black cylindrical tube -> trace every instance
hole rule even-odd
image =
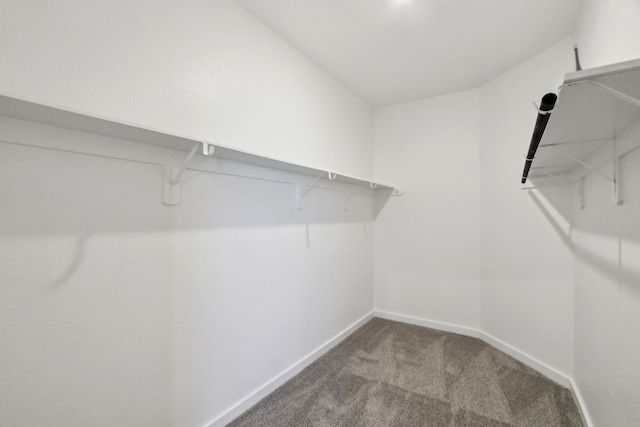
[[[531,140],[525,163],[523,174],[521,182],[523,185],[526,182],[532,162],[534,158],[540,142],[557,99],[557,95],[553,93],[547,93],[542,98],[537,118]]]

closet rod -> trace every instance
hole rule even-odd
[[[0,139],[0,143],[22,146],[59,152],[83,155],[114,160],[118,160],[156,166],[164,167],[164,163],[156,161],[148,161],[120,156],[108,155],[96,153],[92,153],[56,147],[50,147],[24,142],[14,142]],[[246,179],[256,180],[294,186],[299,185],[307,187],[307,184],[301,184],[297,182],[252,176],[247,175],[216,171],[193,167],[185,167],[184,170],[188,170],[196,172],[201,172]],[[377,194],[358,191],[353,191],[322,186],[318,186],[317,182],[313,184],[313,188],[328,191],[341,192],[343,193],[347,191],[352,194],[373,197],[384,197],[399,196],[402,194],[395,194],[394,189],[389,187],[390,194]],[[342,185],[351,186],[355,186],[355,183],[341,183]]]
[[[526,183],[530,168],[544,132],[557,99],[557,95],[553,93],[547,93],[542,98],[530,144],[525,163],[521,182],[522,184]]]

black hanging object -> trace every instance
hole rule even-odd
[[[532,137],[526,159],[521,183],[523,184],[526,182],[529,172],[532,163],[551,114],[557,100],[557,95],[553,93],[548,93],[542,97],[542,98]]]

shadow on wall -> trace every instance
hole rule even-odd
[[[619,206],[613,206],[610,183],[603,181],[598,177],[594,177],[585,183],[585,192],[589,193],[589,204],[580,210],[577,188],[569,187],[567,192],[574,196],[569,201],[558,196],[560,192],[543,187],[535,191],[529,190],[529,196],[561,239],[572,251],[577,259],[599,271],[612,282],[624,285],[640,297],[640,271],[637,267],[637,257],[640,253],[640,211],[637,197],[640,192],[627,184],[623,203]],[[622,158],[623,170],[631,173],[625,173],[623,182],[638,182],[635,170],[631,164],[637,164],[640,157],[637,152],[634,159],[629,156]],[[535,179],[531,181],[536,184]]]
[[[276,172],[277,180],[260,178],[262,172],[261,168],[252,167],[249,175],[237,176],[207,172],[193,172],[183,185],[181,205],[174,208],[180,221],[176,224],[177,228],[193,228],[263,226],[304,224],[370,222],[374,220],[391,196],[391,190],[378,190],[374,193],[360,184],[333,183],[324,178],[317,181],[313,177]],[[272,177],[274,171],[269,171]]]
[[[360,184],[337,183],[322,179],[315,183],[313,177],[269,170],[267,179],[263,168],[219,161],[221,172],[188,171],[183,175],[181,204],[177,206],[166,206],[163,202],[163,168],[159,165],[23,146],[2,143],[2,166],[4,181],[13,183],[1,191],[6,221],[0,222],[0,235],[6,236],[31,234],[42,235],[161,231],[229,227],[252,227],[336,223],[369,222],[374,220],[389,199],[390,191],[378,190],[374,192]]]
[[[528,190],[528,195],[540,211],[544,216],[565,245],[573,249],[572,234],[572,215],[566,208],[566,204],[555,203],[555,205],[548,200],[554,200],[554,197],[545,197],[544,200],[539,197],[534,190]],[[561,209],[555,210],[567,221],[562,225],[557,216],[553,214],[547,203],[554,207],[558,206]],[[542,196],[550,193],[543,188],[538,190]],[[533,179],[532,181],[535,186],[535,182]]]
[[[164,160],[172,157],[156,147],[117,145],[118,141],[104,141],[98,154],[81,154],[69,150],[90,147],[90,139],[68,141],[65,129],[53,128],[40,131],[41,141],[22,131],[20,143],[0,143],[0,333],[4,346],[2,378],[6,391],[0,398],[10,410],[0,414],[1,425],[39,425],[46,421],[71,425],[86,425],[100,413],[106,425],[168,425],[172,411],[187,418],[216,415],[250,391],[241,387],[255,387],[292,362],[280,356],[278,343],[289,347],[291,355],[304,355],[372,307],[373,220],[389,198],[368,195],[362,185],[321,180],[305,196],[300,210],[296,204],[296,185],[308,189],[317,177],[297,175],[228,162],[213,165],[219,172],[187,170],[183,176],[181,204],[169,207],[163,204]],[[260,352],[263,364],[251,362],[241,381],[236,380],[238,370],[229,368]],[[0,139],[11,139],[4,127]],[[193,401],[208,409],[194,408]]]
[[[373,192],[362,185],[334,182],[323,179],[277,171],[220,160],[216,166],[220,172],[210,172],[187,170],[183,176],[181,204],[177,206],[166,206],[163,202],[163,167],[156,164],[96,156],[38,147],[0,143],[0,179],[8,185],[0,186],[0,198],[3,202],[0,212],[0,247],[7,272],[21,271],[31,262],[50,264],[52,274],[46,281],[48,287],[55,288],[68,281],[84,261],[88,242],[97,237],[117,238],[123,235],[156,235],[170,246],[171,233],[198,230],[268,228],[271,237],[277,239],[279,227],[297,226],[299,250],[311,248],[314,241],[314,227],[323,224],[351,224],[362,229],[362,238],[371,241],[372,222],[389,199],[390,194],[380,190]]]

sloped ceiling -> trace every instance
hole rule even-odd
[[[288,42],[374,107],[387,106],[447,93],[478,87],[503,72],[572,34],[582,0],[236,0],[252,14]]]

